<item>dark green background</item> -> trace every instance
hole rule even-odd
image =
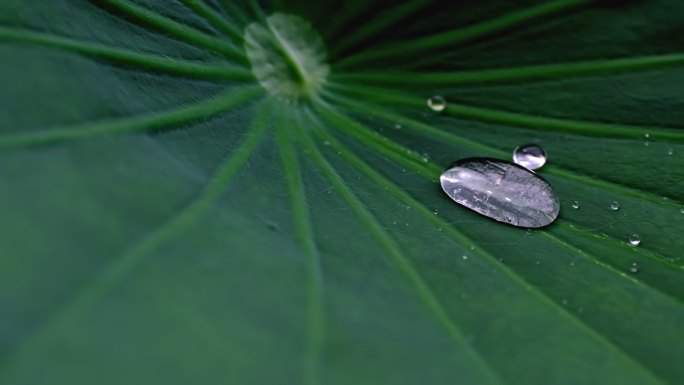
[[[684,4],[679,0],[607,1],[558,0],[554,1],[275,1],[258,5],[228,0],[2,0],[0,10],[0,384],[307,384],[680,384],[684,378],[684,254],[684,97]],[[544,146],[550,161],[539,173],[553,185],[562,203],[559,221],[545,230],[527,231],[496,223],[449,202],[435,181],[443,168],[456,159],[475,155],[508,159],[514,146],[530,142]],[[327,44],[332,72],[318,99],[287,103],[270,97],[251,76],[242,45],[242,29],[277,11],[309,20]],[[434,93],[446,96],[450,107],[439,116],[425,107],[425,100]],[[639,248],[627,244],[633,232],[642,236]]]

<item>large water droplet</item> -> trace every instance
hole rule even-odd
[[[536,228],[546,226],[552,223],[558,215],[560,207],[559,201],[551,187],[546,181],[531,171],[516,164],[500,160],[488,158],[469,158],[458,161],[441,175],[440,180],[442,188],[451,199],[460,204],[487,217],[516,226],[528,228]]]
[[[533,144],[516,147],[513,153],[513,161],[518,164],[530,170],[535,170],[540,168],[546,163],[547,157],[545,151],[540,147]]]
[[[580,208],[580,204],[579,201],[576,200],[571,203],[571,207],[574,209],[578,209]]]
[[[430,109],[436,112],[440,112],[444,111],[447,105],[447,103],[443,96],[436,95],[431,97],[427,100],[427,104]]]
[[[633,246],[639,246],[641,242],[641,239],[639,235],[639,234],[634,233],[636,234],[632,234],[629,239],[629,243]]]
[[[610,206],[611,210],[615,211],[619,210],[620,207],[619,202],[615,201],[613,201]]]

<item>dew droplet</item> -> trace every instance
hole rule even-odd
[[[615,211],[619,210],[620,207],[619,202],[615,201],[613,201],[610,206],[611,210]]]
[[[568,300],[567,299],[563,299],[562,302],[563,305],[567,305],[568,304]]]
[[[513,153],[513,162],[530,170],[535,170],[541,168],[546,163],[547,157],[545,151],[539,146],[532,144],[518,146]]]
[[[402,125],[398,123],[394,125],[394,128],[398,130],[401,130],[402,129]]]
[[[580,208],[580,204],[579,201],[576,200],[572,202],[571,205],[572,208],[577,210],[578,209]]]
[[[330,146],[331,144],[331,142],[327,140],[326,140],[322,143],[326,146]]]
[[[429,155],[427,153],[423,153],[421,156],[421,161],[422,159],[423,163],[428,163],[429,161]]]
[[[638,273],[639,271],[639,267],[637,263],[635,261],[630,267],[630,269],[629,269],[631,273]]]
[[[682,206],[681,210],[680,208],[680,213],[683,214],[684,214],[684,206]]]
[[[468,258],[468,256],[467,255],[463,255],[462,258],[463,260],[467,260]]]
[[[431,97],[427,100],[427,104],[430,109],[436,112],[441,112],[445,110],[446,108],[447,103],[443,96],[436,95]]]
[[[553,222],[558,215],[560,207],[558,199],[550,185],[543,179],[528,169],[514,163],[488,158],[467,158],[457,162],[440,176],[441,187],[452,200],[480,214],[498,221],[515,226],[527,228],[537,228],[546,226]]]
[[[436,206],[433,210],[433,214],[438,215],[439,213],[438,209]]]
[[[644,136],[646,139],[650,138],[650,134],[649,133],[645,133]]]
[[[670,148],[668,148],[667,153],[670,156],[674,155],[674,149]]]
[[[633,246],[639,246],[641,242],[641,239],[639,235],[639,234],[634,233],[636,234],[632,234],[629,239],[629,243]]]

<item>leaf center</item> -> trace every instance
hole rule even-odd
[[[326,60],[326,48],[320,36],[310,23],[296,16],[279,13],[267,17],[264,24],[255,22],[246,27],[244,33],[245,37],[244,42],[245,49],[250,62],[252,71],[261,85],[272,94],[283,99],[293,100],[312,97],[326,81],[330,70]]]

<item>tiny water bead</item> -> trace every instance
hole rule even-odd
[[[674,149],[670,148],[668,148],[667,153],[670,156],[674,155]]]
[[[639,267],[637,263],[635,261],[630,267],[630,269],[629,269],[631,273],[638,273],[639,271]]]
[[[441,175],[440,181],[443,191],[454,201],[480,214],[498,221],[515,226],[527,228],[537,228],[549,225],[557,218],[560,208],[558,199],[550,185],[543,179],[528,169],[514,163],[490,158],[468,158],[457,161]]]
[[[513,162],[530,170],[535,170],[540,168],[547,162],[547,156],[544,150],[540,146],[532,144],[516,147],[513,153]]]
[[[431,96],[433,97],[428,98],[427,103],[428,107],[433,111],[437,112],[441,112],[445,110],[447,105],[447,103],[444,97],[437,95]]]
[[[576,210],[580,208],[580,204],[579,201],[576,200],[571,203],[571,207]]]
[[[639,246],[641,242],[641,238],[638,234],[634,233],[636,234],[632,234],[629,239],[629,243],[633,246]]]
[[[613,201],[610,206],[611,210],[616,211],[620,209],[620,207],[619,202],[615,201]]]

